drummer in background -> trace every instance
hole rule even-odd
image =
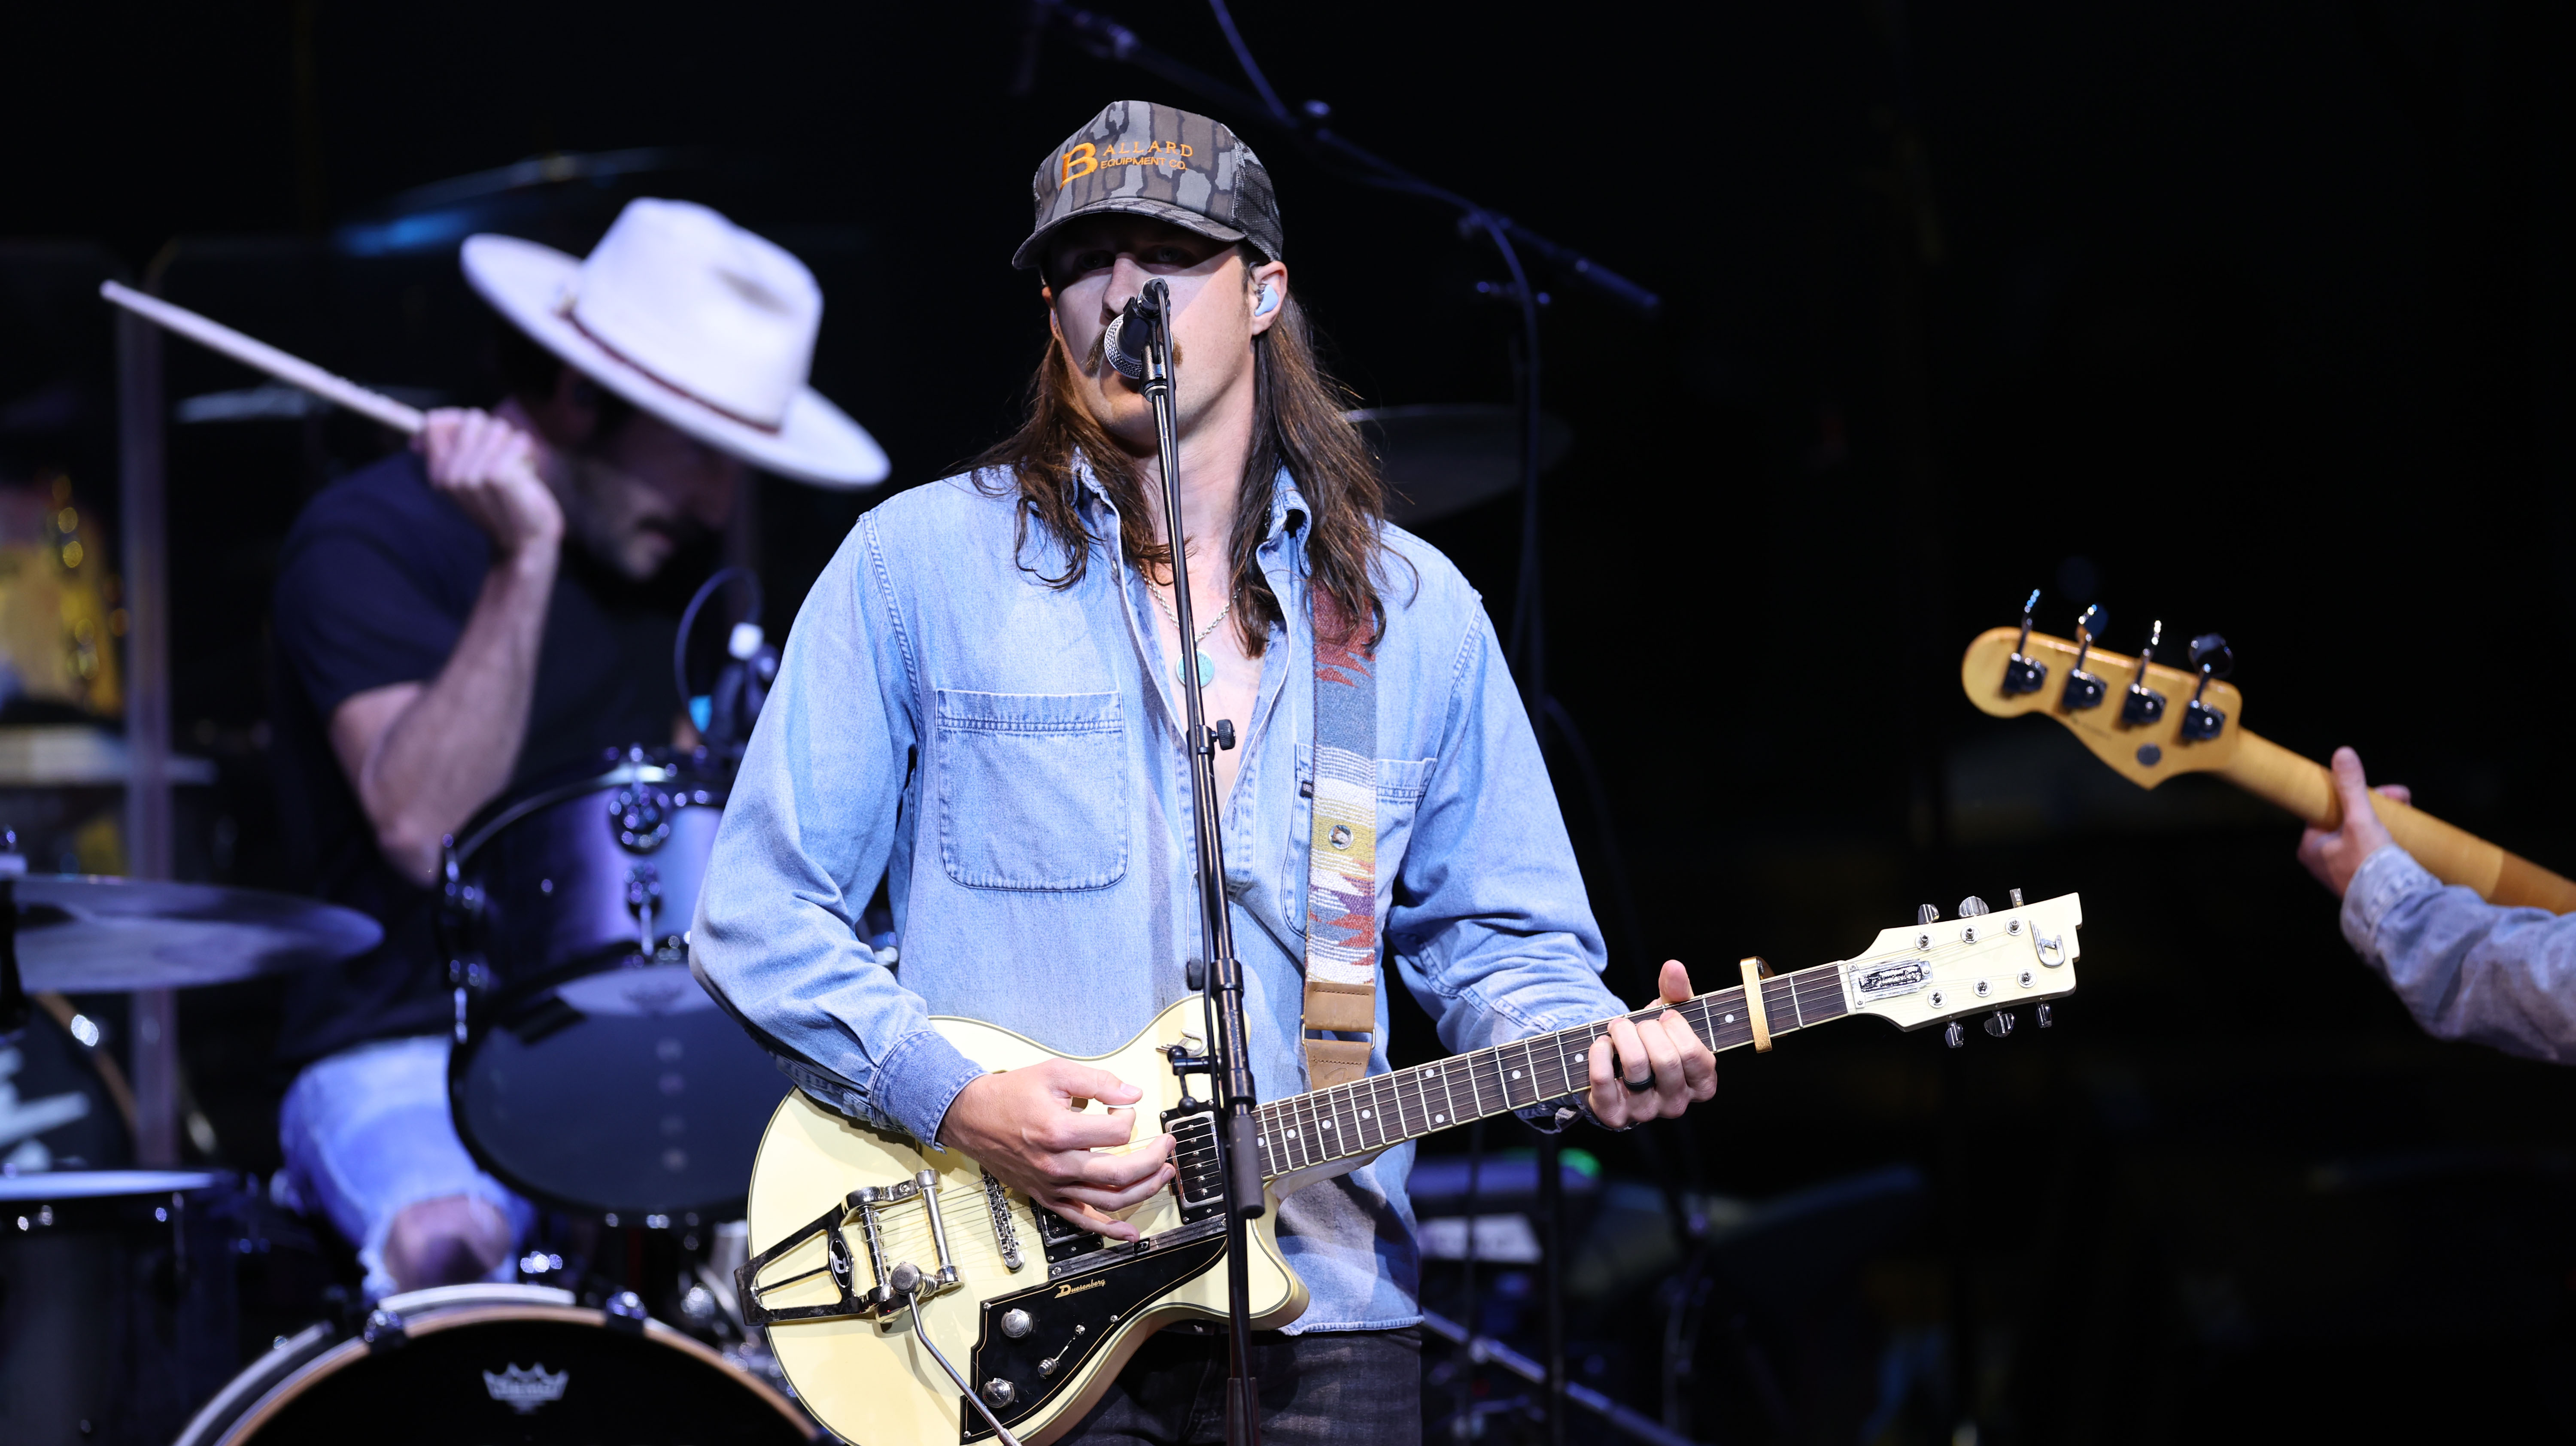
[[[504,399],[490,411],[433,411],[416,446],[337,482],[307,505],[284,544],[275,599],[281,800],[315,892],[381,920],[386,939],[371,955],[300,978],[288,1000],[280,1053],[298,1072],[280,1110],[287,1185],[359,1248],[369,1296],[486,1278],[505,1279],[534,1211],[474,1164],[451,1123],[445,1074],[457,1007],[433,930],[443,839],[506,790],[599,759],[604,749],[686,740],[670,680],[677,619],[753,466],[823,486],[868,485],[887,474],[884,455],[858,426],[805,385],[822,299],[810,272],[785,251],[701,206],[642,198],[629,204],[586,261],[510,237],[474,236],[462,248],[467,278],[502,317]]]

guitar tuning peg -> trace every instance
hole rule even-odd
[[[1917,919],[1918,924],[1928,924],[1936,921],[1941,917],[1937,907],[1927,903],[1918,906]]]
[[[2046,1003],[2040,1003],[2036,1010],[2038,1027],[2042,1029],[2050,1029],[2053,1024],[2052,1006]]]
[[[2207,704],[2203,698],[2211,679],[2227,677],[2232,671],[2233,658],[2232,650],[2222,635],[2213,633],[2195,637],[2190,643],[2188,656],[2192,665],[2200,674],[2200,682],[2187,706],[2180,730],[2181,737],[2188,741],[2207,741],[2218,736],[2225,723],[2225,712]]]
[[[2012,907],[2019,908],[2024,906],[2024,902],[2022,890],[2016,887],[2008,890],[2008,897]]]
[[[2089,709],[2100,705],[2106,693],[2106,686],[2101,678],[2086,671],[2084,665],[2091,645],[2107,629],[2107,612],[2099,603],[2088,605],[2076,624],[2078,655],[2067,679],[2062,697],[2063,705],[2070,710]]]
[[[2047,673],[2047,666],[2025,655],[2033,622],[2033,612],[2041,592],[2034,588],[2023,605],[2020,635],[2015,650],[2008,659],[2002,686],[2007,696],[2037,692],[2043,684]]]
[[[1971,895],[1961,901],[1957,912],[1961,918],[1971,918],[1985,915],[1990,912],[1989,906],[1978,896]]]
[[[1954,1019],[1945,1026],[1944,1041],[1949,1048],[1955,1049],[1963,1047],[1966,1041],[1965,1033],[1960,1023]]]
[[[2133,726],[2148,726],[2160,720],[2168,702],[2165,695],[2145,687],[2149,662],[2161,639],[2161,619],[2152,624],[2150,639],[2138,657],[2133,680],[2127,691],[2122,710],[2122,720]]]
[[[2016,1022],[2015,1017],[2011,1012],[2004,1010],[1997,1010],[1984,1021],[1983,1028],[1991,1036],[1999,1039],[2006,1037],[2013,1031]]]

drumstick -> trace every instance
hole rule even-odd
[[[425,424],[421,411],[361,386],[199,314],[109,280],[100,287],[101,297],[146,319],[332,403],[365,416],[404,433],[417,435]]]

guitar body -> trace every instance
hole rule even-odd
[[[1176,1002],[1122,1049],[1084,1060],[1145,1091],[1129,1140],[1173,1134],[1178,1179],[1122,1216],[1143,1238],[1115,1246],[1006,1190],[972,1159],[855,1123],[791,1092],[765,1131],[749,1189],[750,1258],[734,1273],[743,1319],[761,1330],[804,1406],[841,1438],[869,1446],[964,1446],[997,1436],[966,1392],[1028,1446],[1053,1442],[1089,1413],[1149,1333],[1183,1321],[1224,1322],[1229,1300],[1214,1107],[1185,1097],[1175,1055],[1204,1070],[1202,1000]],[[1758,958],[1742,961],[1743,983],[1627,1013],[1634,1022],[1676,1015],[1712,1050],[1769,1049],[1774,1038],[1844,1017],[1873,1016],[1910,1031],[1984,1014],[1989,1034],[2008,1035],[2020,1009],[2048,1028],[2050,1002],[2073,991],[2083,909],[2076,894],[2026,904],[2016,889],[2000,911],[1971,897],[1947,924],[1930,917],[1882,932],[1863,955],[1774,977]],[[1611,1027],[1600,1020],[1262,1102],[1245,1123],[1272,1210],[1246,1228],[1252,1324],[1271,1330],[1298,1319],[1310,1297],[1277,1248],[1275,1204],[1303,1187],[1362,1167],[1398,1143],[1588,1091],[1589,1051]],[[1059,1056],[1024,1036],[968,1019],[936,1018],[934,1028],[987,1071],[1026,1068]]]
[[[948,1360],[979,1386],[994,1378],[1013,1381],[1013,1399],[994,1411],[1027,1446],[1043,1446],[1083,1419],[1147,1334],[1182,1320],[1225,1321],[1228,1303],[1221,1219],[1177,1245],[1160,1244],[1188,1225],[1175,1190],[1165,1189],[1122,1216],[1157,1243],[1153,1250],[1102,1260],[1098,1237],[1084,1235],[1055,1249],[1068,1260],[1051,1265],[1046,1240],[1073,1230],[1014,1191],[1004,1194],[1021,1268],[1008,1266],[981,1167],[957,1152],[922,1149],[909,1137],[876,1131],[825,1109],[799,1091],[784,1099],[763,1136],[749,1189],[749,1234],[755,1248],[792,1239],[862,1186],[893,1186],[933,1171],[948,1263],[958,1270],[955,1288],[920,1300],[919,1320]],[[863,1445],[991,1440],[990,1427],[966,1410],[952,1381],[914,1336],[911,1317],[899,1310],[878,1319],[779,1321],[768,1325],[769,1343],[802,1403],[835,1434]],[[1157,1115],[1179,1104],[1181,1083],[1161,1051],[1189,1036],[1195,1054],[1203,1005],[1194,996],[1170,1006],[1135,1040],[1108,1055],[1083,1059],[1143,1089],[1136,1134],[1148,1140],[1164,1131]],[[775,1285],[828,1264],[826,1236],[814,1232],[747,1275],[766,1311],[829,1305],[840,1297],[830,1271]],[[1309,1295],[1276,1247],[1274,1209],[1250,1224],[1250,1275],[1256,1329],[1284,1326],[1304,1311]],[[970,1059],[992,1071],[1020,1068],[1060,1056],[1023,1036],[976,1021],[942,1017],[933,1026]],[[926,1210],[909,1200],[879,1213],[883,1259],[933,1270],[938,1258]],[[875,1282],[861,1224],[840,1225],[860,1289]],[[1027,1313],[1025,1335],[1007,1336],[1004,1320],[1013,1310]],[[1280,1192],[1323,1175],[1273,1182],[1273,1207]],[[1051,1371],[1038,1367],[1070,1350]]]

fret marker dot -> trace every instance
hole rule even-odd
[[[1321,1129],[1330,1130],[1334,1128],[1334,1121],[1327,1120],[1321,1123]]]
[[[1371,1111],[1364,1108],[1359,1113],[1359,1117],[1364,1120],[1371,1117]]]
[[[1518,1069],[1511,1072],[1511,1078],[1516,1080],[1522,1077],[1522,1073]]]
[[[1445,1115],[1435,1113],[1434,1118],[1434,1123],[1440,1123],[1445,1122]]]
[[[1736,1016],[1731,1013],[1724,1015],[1724,1022],[1729,1023],[1735,1022]]]
[[[1287,1133],[1290,1138],[1296,1138],[1298,1133],[1297,1128],[1292,1126],[1288,1129]]]

